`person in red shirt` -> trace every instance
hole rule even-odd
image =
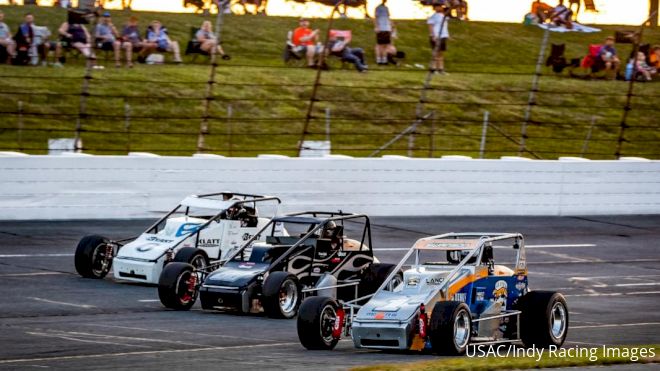
[[[308,20],[304,18],[300,18],[299,27],[293,31],[292,42],[295,45],[297,53],[305,53],[309,67],[315,67],[315,55],[320,53],[319,47],[317,45],[319,30],[317,29],[314,30],[310,29],[310,24]]]

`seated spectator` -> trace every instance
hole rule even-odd
[[[40,59],[43,66],[47,66],[47,56],[50,51],[54,51],[56,60],[52,65],[55,67],[62,67],[64,60],[62,54],[62,50],[61,43],[57,41],[50,41],[51,33],[47,27],[33,25],[34,42],[33,43],[33,50],[31,50],[32,60],[33,58],[32,64],[37,65]]]
[[[122,45],[121,41],[118,40],[119,36],[117,29],[112,22],[110,12],[104,12],[100,21],[96,26],[94,36],[96,47],[101,50],[108,51],[113,51],[116,68],[117,67],[121,67],[120,57],[121,59],[120,50]]]
[[[32,26],[34,21],[33,14],[27,13],[24,18],[24,22],[20,25],[14,37],[16,56],[15,60],[16,64],[24,65],[28,64],[29,60],[29,54],[33,44],[34,35]]]
[[[143,63],[148,55],[156,50],[157,46],[155,43],[150,43],[146,42],[141,38],[139,30],[137,17],[131,16],[128,21],[127,25],[124,26],[121,38],[123,42],[121,47],[125,50],[126,62],[129,68],[133,67],[132,58],[132,52],[138,52],[138,61]]]
[[[311,30],[309,20],[305,18],[300,18],[299,25],[293,32],[291,40],[294,46],[294,52],[306,55],[308,66],[313,69],[316,66],[315,57],[321,52],[322,48],[317,46],[319,31],[319,29]]]
[[[87,29],[81,23],[71,23],[67,22],[62,23],[59,29],[59,33],[62,39],[62,47],[69,48],[74,48],[87,58],[94,60],[96,59],[96,57],[92,50],[91,38]]]
[[[362,48],[353,48],[348,46],[352,39],[352,32],[345,30],[331,30],[328,45],[331,54],[342,58],[343,61],[354,64],[356,68],[359,72],[365,72],[369,69],[365,62],[364,56],[364,52]]]
[[[205,53],[210,54],[214,51],[220,55],[224,59],[229,59],[229,56],[225,54],[223,49],[221,45],[219,45],[216,37],[212,30],[212,25],[210,21],[204,21],[201,26],[199,30],[196,32],[195,37],[196,40],[199,44],[199,49]]]
[[[6,49],[7,54],[7,58],[6,62],[9,64],[16,54],[16,44],[12,38],[10,29],[4,21],[4,13],[0,10],[0,45]]]
[[[656,45],[651,48],[651,49],[649,57],[649,62],[650,66],[656,68],[656,70],[660,70],[660,45]]]
[[[544,23],[549,17],[552,13],[553,7],[539,0],[535,0],[532,4],[531,12],[530,13],[535,16],[539,23]]]
[[[614,46],[615,38],[611,36],[606,38],[605,44],[599,49],[597,54],[596,65],[608,72],[610,71],[615,74],[619,69],[620,61],[617,55],[617,52]]]
[[[573,29],[572,20],[572,11],[564,5],[564,0],[559,0],[558,6],[556,6],[548,17],[555,25],[559,26],[563,26],[569,29]]]
[[[637,55],[636,61],[635,61],[637,73],[644,77],[648,81],[652,81],[652,76],[656,74],[657,72],[656,68],[653,67],[646,63],[646,55],[642,52],[638,52]]]
[[[155,45],[157,51],[162,52],[173,52],[173,58],[175,63],[180,63],[182,62],[180,54],[180,50],[178,42],[170,39],[170,38],[160,22],[156,20],[151,22],[150,27],[147,32],[146,41],[150,47]]]

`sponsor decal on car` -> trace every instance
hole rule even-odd
[[[175,234],[175,237],[179,237],[196,232],[198,229],[200,225],[199,223],[183,223],[185,224],[181,224]]]
[[[508,294],[508,286],[507,282],[503,280],[500,280],[495,283],[495,288],[492,293],[494,302],[499,302],[502,306],[502,310],[506,309],[507,298]]]
[[[245,233],[242,236],[242,240],[244,241],[248,241],[251,237],[252,239],[252,235],[248,234],[250,233]],[[259,238],[258,236],[257,239]]]
[[[416,287],[418,285],[420,281],[419,277],[410,277],[406,283],[406,286],[412,287]]]
[[[221,240],[219,239],[200,239],[198,245],[198,247],[205,248],[216,247],[220,244]]]
[[[381,312],[371,311],[370,316],[377,320],[392,319],[396,319],[396,313],[394,312]]]
[[[155,247],[159,245],[157,244],[152,243],[148,243],[146,244],[145,244],[136,248],[137,251],[142,252],[146,252],[151,250]]]
[[[442,278],[435,278],[431,277],[433,278],[427,278],[426,280],[426,284],[429,285],[439,285],[445,280]]]
[[[166,239],[164,239],[154,236],[150,236],[145,239],[146,241],[155,242],[159,244],[171,243],[175,240]]]
[[[453,300],[455,301],[466,302],[466,293],[456,293],[455,295],[454,293]]]

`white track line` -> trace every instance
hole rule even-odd
[[[217,337],[226,338],[238,339],[245,340],[253,340],[263,342],[277,342],[278,340],[265,339],[261,338],[255,338],[243,336],[238,336],[215,334],[208,334],[195,332],[168,330],[150,328],[146,328],[126,326],[113,325],[93,324],[84,324],[88,326],[125,329],[142,331],[155,332],[169,333],[184,334],[191,334],[197,336]]]
[[[649,295],[660,294],[660,291],[646,291],[644,292],[638,292],[616,293],[599,293],[577,294],[569,294],[563,295],[566,297],[596,297],[619,296],[624,296],[645,295]]]
[[[596,244],[549,244],[545,245],[525,245],[526,248],[536,249],[549,248],[576,247],[596,247]],[[374,248],[374,251],[407,251],[411,248]],[[499,249],[511,249],[511,246],[494,246],[494,248]]]
[[[591,325],[575,326],[571,326],[570,329],[574,329],[595,328],[601,328],[618,327],[622,327],[645,326],[656,326],[660,325],[660,322],[643,322],[641,323],[633,323],[615,324],[611,324]]]
[[[34,276],[55,275],[60,275],[65,273],[61,272],[32,272],[30,273],[16,273],[4,274],[0,274],[0,277],[15,277]]]
[[[69,257],[74,256],[74,254],[68,253],[54,253],[50,254],[4,254],[0,255],[0,258],[14,258],[33,257]]]
[[[157,299],[141,299],[137,301],[140,302],[147,303],[152,302],[158,302],[161,300]]]
[[[7,360],[0,360],[0,364],[8,364],[32,362],[43,361],[59,361],[66,360],[87,359],[111,357],[122,357],[140,355],[165,354],[170,353],[198,352],[237,349],[245,349],[269,347],[275,347],[295,345],[299,345],[299,342],[289,342],[287,343],[261,344],[251,345],[226,346],[185,349],[171,349],[165,350],[143,351],[129,352],[107,353],[83,355],[61,356],[34,358],[11,359]]]
[[[92,305],[71,303],[56,301],[35,297],[27,297],[34,300],[48,303],[53,304],[69,306],[78,307],[87,309],[96,308],[96,307]]]
[[[133,347],[142,348],[152,348],[154,347],[144,345],[130,344],[112,342],[95,340],[87,339],[82,339],[65,335],[59,334],[40,333],[34,332],[25,332],[28,334],[36,336],[49,337],[56,338],[78,342],[88,343],[103,344],[112,345]]]

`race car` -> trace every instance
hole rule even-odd
[[[315,211],[290,214],[274,218],[241,247],[229,256],[226,262],[199,268],[187,263],[172,263],[166,266],[161,276],[158,291],[160,300],[165,307],[178,310],[188,310],[200,296],[202,309],[232,310],[241,313],[263,313],[274,318],[291,318],[296,315],[303,297],[320,292],[330,297],[345,300],[352,298],[356,300],[374,292],[388,275],[394,285],[401,281],[401,275],[393,271],[394,264],[379,264],[373,255],[369,217],[365,215]],[[348,224],[362,230],[357,240],[344,236],[344,227]],[[286,230],[290,236],[277,235],[279,230]],[[257,236],[265,235],[265,242],[256,241]]]
[[[258,205],[262,206],[266,203],[274,207],[274,215],[281,201],[277,197],[225,192],[210,194],[192,195],[185,198],[178,205],[139,236],[117,241],[113,241],[98,235],[86,236],[80,240],[75,253],[75,268],[82,277],[99,279],[105,277],[112,267],[115,279],[144,283],[157,284],[164,265],[172,262],[184,262],[199,267],[207,266],[212,261],[221,261],[227,258],[231,251],[240,248],[244,241],[257,237],[256,232],[268,223],[269,219],[258,216]]]
[[[567,337],[569,314],[567,304],[563,294],[550,291],[529,291],[527,268],[523,235],[516,233],[451,233],[419,239],[392,272],[399,271],[405,264],[411,267],[403,272],[403,283],[393,288],[382,285],[366,304],[345,303],[330,297],[319,296],[307,298],[301,306],[297,324],[297,330],[301,344],[308,349],[333,349],[342,336],[351,336],[355,347],[362,348],[427,351],[445,355],[463,355],[470,344],[522,343],[526,347],[538,347],[561,346]],[[493,249],[498,248],[498,255],[510,255],[504,261],[516,261],[513,269],[495,263]]]

